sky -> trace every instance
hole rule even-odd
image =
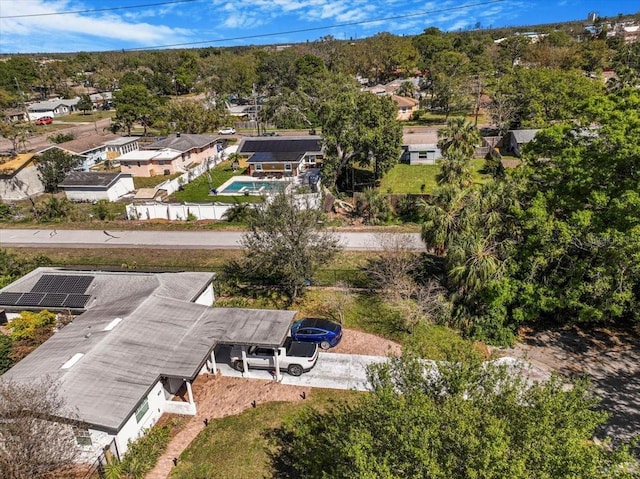
[[[311,41],[330,35],[338,39],[359,39],[384,32],[400,35],[416,35],[431,26],[445,31],[456,31],[465,29],[531,25],[574,20],[586,20],[589,12],[598,12],[601,17],[640,12],[640,0],[439,0],[433,1],[387,0],[92,0],[0,0],[0,53],[22,53],[126,50],[181,47],[231,46],[267,44],[283,44]]]

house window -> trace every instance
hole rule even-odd
[[[138,168],[139,167],[141,166],[141,162],[138,161],[137,164]]]
[[[165,176],[169,176],[171,173],[169,169],[164,169],[164,171],[163,172]]]
[[[135,415],[137,423],[140,423],[143,418],[149,409],[148,399],[146,398],[145,398],[141,405],[138,408],[135,413]]]
[[[163,165],[165,164],[164,160],[159,160],[158,163],[158,165]]]
[[[428,152],[426,151],[420,151],[418,154],[418,158],[421,159],[428,159]]]
[[[81,446],[91,446],[92,444],[91,436],[88,428],[84,427],[77,426],[73,426],[73,432],[76,439],[77,444]]]
[[[258,171],[263,171],[263,165],[259,163],[258,162],[255,166],[255,170]]]
[[[284,168],[286,172],[291,172],[292,170],[292,165],[290,163],[286,163]]]

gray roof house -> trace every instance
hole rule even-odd
[[[76,104],[81,100],[77,97],[72,99],[58,99],[33,103],[27,107],[30,119],[36,119],[45,116],[49,116],[54,117],[68,114],[77,110]]]
[[[57,187],[64,191],[67,198],[72,201],[97,201],[101,200],[114,201],[134,191],[135,189],[132,175],[123,173],[90,172],[80,171],[71,171]]]
[[[10,312],[44,309],[55,311],[70,310],[79,315],[24,359],[15,365],[0,378],[26,383],[48,376],[58,382],[68,410],[60,411],[59,417],[80,420],[85,424],[79,436],[77,427],[74,432],[86,460],[92,462],[107,447],[119,458],[126,452],[129,441],[134,440],[155,423],[163,413],[195,414],[197,409],[190,384],[198,375],[216,371],[214,348],[221,344],[239,344],[278,347],[284,342],[296,312],[211,307],[214,300],[212,285],[213,274],[201,272],[165,273],[80,271],[57,268],[38,268],[0,291],[0,308]],[[187,401],[173,400],[177,392],[186,389]]]
[[[418,133],[404,133],[403,138],[402,151],[400,161],[412,165],[434,165],[438,159],[442,158],[441,152],[437,145],[438,140],[436,131],[427,131]]]
[[[541,129],[523,129],[521,130],[509,130],[497,145],[501,154],[511,155],[519,157],[522,155],[521,146],[532,141],[540,130]]]

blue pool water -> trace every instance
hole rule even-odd
[[[287,182],[279,181],[271,181],[265,180],[261,181],[243,180],[235,180],[223,189],[218,191],[218,194],[243,194],[247,192],[250,194],[256,194],[265,193],[282,189],[287,185]]]

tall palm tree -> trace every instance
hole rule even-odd
[[[471,185],[473,181],[471,170],[470,159],[457,150],[449,150],[442,160],[439,161],[440,171],[436,178],[439,185],[451,185],[459,188],[463,188]]]
[[[438,131],[438,145],[442,152],[443,156],[447,156],[450,151],[457,151],[465,157],[469,159],[473,157],[476,145],[481,143],[481,137],[479,132],[475,126],[463,117],[454,117],[448,119],[445,127]]]
[[[421,204],[424,211],[425,221],[422,226],[421,237],[428,249],[432,249],[438,254],[444,254],[453,237],[458,234],[464,226],[461,220],[461,215],[465,206],[467,194],[464,190],[451,186],[446,186],[437,190],[429,201]]]
[[[449,278],[458,288],[466,293],[474,293],[481,289],[490,281],[499,277],[502,270],[503,262],[499,255],[497,245],[491,237],[480,235],[477,231],[461,236],[450,248],[448,257],[449,269]]]

